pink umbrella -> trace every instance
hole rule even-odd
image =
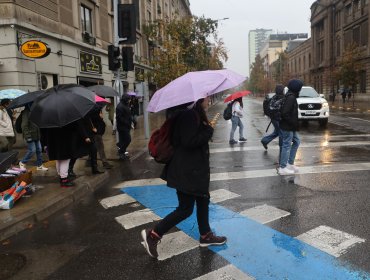
[[[106,100],[106,99],[101,97],[97,95],[95,95],[95,102],[98,103],[109,103],[111,102]]]
[[[153,96],[148,105],[147,111],[152,112],[157,112],[169,108],[191,102],[193,102],[205,97],[230,88],[237,86],[245,80],[245,77],[229,70],[208,70],[206,71],[202,71],[190,72],[174,80],[156,92]]]

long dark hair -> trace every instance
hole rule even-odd
[[[194,107],[194,110],[198,113],[200,117],[200,121],[202,122],[209,123],[209,121],[207,117],[206,113],[202,106],[202,104],[204,100],[204,98],[200,99],[196,102],[196,103]]]
[[[239,102],[240,106],[243,108],[243,104],[242,97],[240,97],[236,99],[235,98],[234,102]]]

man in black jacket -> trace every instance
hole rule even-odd
[[[299,96],[299,93],[303,85],[303,81],[296,79],[291,79],[288,84],[288,91],[285,96],[285,101],[281,113],[281,120],[279,124],[282,141],[282,145],[280,159],[280,166],[278,170],[280,175],[289,175],[299,172],[298,168],[294,164],[295,157],[300,143],[299,136],[297,132],[298,128],[298,106],[296,98]]]
[[[126,150],[129,145],[131,141],[131,137],[130,133],[132,121],[132,117],[129,105],[130,95],[124,94],[121,98],[120,102],[116,108],[116,124],[119,137],[119,142],[117,143],[118,149],[119,159],[125,159],[129,156]]]

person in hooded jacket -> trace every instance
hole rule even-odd
[[[288,91],[285,96],[285,101],[281,110],[281,120],[279,124],[281,137],[282,141],[282,145],[278,173],[281,175],[291,175],[295,173],[299,172],[299,170],[294,164],[295,159],[298,148],[300,144],[300,139],[297,131],[298,129],[298,107],[297,98],[301,89],[303,85],[302,81],[298,79],[293,79],[288,82]]]
[[[164,168],[161,178],[167,181],[167,186],[176,189],[179,205],[173,212],[168,215],[152,229],[146,229],[142,230],[141,234],[144,246],[151,257],[158,258],[157,245],[163,235],[179,223],[189,217],[192,213],[196,202],[197,218],[200,236],[200,246],[205,247],[211,245],[223,245],[226,241],[226,237],[220,236],[216,236],[211,230],[209,223],[209,204],[210,198],[209,189],[210,177],[209,154],[209,141],[213,134],[213,129],[208,120],[205,111],[208,107],[209,98],[207,97],[192,104],[186,109],[176,113],[175,119],[173,125],[172,138],[172,142],[174,149],[174,154],[172,159]]]
[[[267,151],[268,147],[267,145],[273,140],[280,135],[279,122],[279,120],[278,120],[273,117],[271,117],[271,122],[274,128],[274,130],[271,134],[264,136],[261,140],[261,142],[263,146]],[[272,98],[276,99],[277,100],[284,98],[284,86],[280,84],[277,84],[275,90],[275,94]],[[281,140],[279,136],[279,147],[281,147]]]
[[[132,117],[129,105],[130,95],[124,94],[121,98],[120,102],[116,108],[116,129],[118,133],[118,138],[119,140],[117,144],[119,157],[121,159],[126,159],[128,156],[127,148],[131,142],[131,137],[130,133],[132,121]]]
[[[27,144],[27,152],[19,163],[20,168],[26,168],[26,163],[28,163],[32,156],[36,153],[37,162],[37,166],[36,170],[45,171],[49,170],[43,165],[42,150],[40,141],[41,135],[39,127],[29,120],[30,110],[32,103],[25,104],[25,109],[21,112],[22,116],[22,121],[21,125],[22,129],[23,137]]]

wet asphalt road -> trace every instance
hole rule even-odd
[[[111,183],[99,190],[94,194],[50,217],[42,223],[11,238],[7,244],[0,245],[2,255],[6,252],[8,262],[1,265],[14,271],[14,276],[8,279],[192,279],[213,271],[229,263],[219,255],[207,249],[197,248],[160,262],[149,258],[140,243],[140,232],[146,225],[126,230],[115,221],[115,217],[145,208],[138,202],[105,210],[100,204],[98,200],[119,194],[119,189],[111,188],[124,181],[159,177],[161,166],[153,161],[146,153],[131,162],[122,162],[120,168],[111,173]],[[370,183],[370,170],[342,171],[326,173],[310,173],[293,176],[272,176],[215,181],[211,181],[211,190],[225,189],[241,195],[237,198],[218,203],[226,208],[237,212],[260,205],[267,204],[288,211],[292,215],[268,223],[269,227],[290,236],[297,236],[321,225],[325,225],[365,239],[364,243],[358,244],[339,257],[339,261],[354,268],[370,272]],[[321,128],[317,123],[313,122],[301,128],[300,132],[302,148],[299,149],[296,160],[297,166],[310,166],[354,164],[370,162],[370,115],[346,112],[332,112],[328,128]],[[230,123],[219,119],[211,145],[211,174],[216,173],[272,169],[277,168],[278,150],[276,141],[269,145],[269,149],[265,151],[259,141],[269,121],[261,114],[262,107],[257,100],[248,100],[245,104],[246,114],[243,120],[248,141],[242,145],[238,144],[233,151],[221,149],[230,148],[228,141]],[[219,104],[210,109],[210,116],[222,111],[223,105]],[[170,232],[177,232],[176,228]]]

